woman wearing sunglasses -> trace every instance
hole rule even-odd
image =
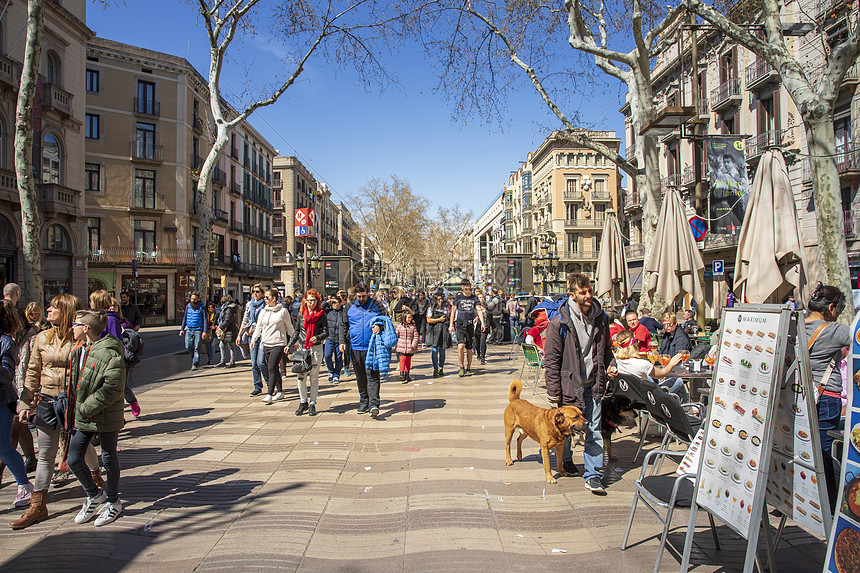
[[[290,341],[291,348],[295,345],[300,349],[307,349],[311,351],[312,369],[308,372],[298,375],[298,387],[301,401],[296,412],[297,416],[306,412],[313,417],[317,414],[315,406],[318,394],[319,371],[323,355],[323,344],[329,333],[328,324],[321,306],[319,293],[313,289],[308,289],[299,311],[297,327]],[[310,395],[308,395],[308,383],[310,387]]]
[[[250,344],[252,349],[259,340],[264,353],[268,374],[268,391],[262,400],[266,405],[283,398],[282,378],[278,366],[287,345],[288,336],[293,335],[294,330],[288,310],[279,303],[279,292],[275,289],[265,290],[264,300],[266,305],[259,312],[256,318],[256,324]]]
[[[56,399],[60,393],[68,391],[67,370],[74,343],[72,324],[76,312],[83,309],[82,301],[71,294],[61,293],[54,297],[47,309],[47,320],[53,327],[36,335],[20,399],[30,409],[24,408],[19,412],[19,420],[24,423],[37,414],[37,394],[41,395],[41,399]],[[37,416],[35,422],[37,430],[38,459],[33,492],[28,509],[21,518],[10,524],[13,529],[21,529],[48,518],[48,512],[46,507],[47,495],[63,433],[62,427],[55,421],[51,427]],[[86,465],[90,468],[93,478],[100,488],[106,484],[101,476],[95,450],[90,444],[85,453]]]

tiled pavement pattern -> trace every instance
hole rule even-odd
[[[383,406],[378,420],[355,414],[358,396],[353,376],[335,387],[322,381],[319,417],[295,416],[294,376],[287,379],[290,400],[268,406],[248,397],[251,376],[246,366],[232,370],[201,370],[139,394],[145,416],[128,422],[121,439],[123,517],[106,528],[73,524],[83,492],[74,482],[51,491],[49,502],[50,519],[23,531],[0,530],[0,572],[47,571],[251,571],[276,569],[301,572],[542,571],[651,571],[661,524],[641,508],[630,539],[637,544],[623,552],[619,549],[639,468],[629,463],[637,440],[629,433],[613,442],[620,459],[608,475],[608,496],[596,497],[584,489],[582,478],[560,478],[558,485],[545,485],[536,442],[526,440],[524,462],[505,467],[502,414],[509,382],[520,366],[507,361],[507,347],[491,347],[489,363],[469,378],[432,379],[428,350],[416,355],[413,383],[400,384],[394,371],[382,385]],[[716,551],[702,517],[694,548],[695,572],[739,570],[743,560],[744,542],[720,526],[723,551]],[[777,553],[783,571],[820,571],[825,545],[798,528],[789,526]],[[677,571],[688,513],[679,511],[661,570]],[[0,490],[4,508],[14,494],[11,484]],[[541,390],[534,398],[527,388],[523,397],[545,406]],[[1,510],[0,519],[9,521],[21,511]]]

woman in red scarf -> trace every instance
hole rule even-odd
[[[317,413],[315,405],[318,394],[319,371],[323,356],[323,344],[328,335],[328,323],[321,305],[321,296],[315,289],[308,289],[302,302],[297,321],[296,329],[290,341],[290,347],[296,346],[296,349],[311,349],[312,369],[308,372],[298,375],[298,387],[301,401],[296,412],[297,416],[307,412],[314,417]],[[310,385],[310,396],[308,396],[308,381]]]
[[[535,326],[529,329],[526,335],[525,342],[528,344],[535,344],[538,348],[542,355],[544,351],[545,335],[545,331],[549,323],[545,309],[539,309],[535,314]]]

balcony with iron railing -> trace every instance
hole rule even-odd
[[[591,201],[603,202],[610,201],[612,197],[608,190],[599,190],[593,189],[590,193],[590,197]]]
[[[41,90],[42,98],[41,103],[43,111],[52,111],[56,112],[65,118],[71,118],[73,114],[72,109],[72,104],[73,94],[64,90],[53,84],[47,83],[41,86]]]
[[[197,251],[189,248],[177,249],[166,249],[156,248],[152,250],[140,250],[133,247],[101,247],[101,248],[89,251],[88,260],[92,263],[130,263],[135,260],[141,265],[195,265],[198,256]]]
[[[130,141],[130,155],[134,160],[154,162],[163,162],[163,146],[144,142],[134,141]]]
[[[151,99],[141,98],[134,98],[133,103],[133,111],[135,114],[156,117],[160,117],[160,102]]]
[[[166,199],[165,195],[156,193],[138,193],[133,188],[129,194],[128,207],[128,211],[139,211],[162,212],[166,210]]]
[[[732,105],[739,104],[742,99],[742,92],[740,82],[737,78],[731,78],[711,91],[710,95],[711,111],[718,111]]]
[[[563,200],[569,202],[584,201],[583,195],[581,191],[577,190],[575,191],[571,191],[565,190],[563,193]]]
[[[700,97],[698,104],[698,115],[701,117],[706,117],[710,115],[710,111],[709,98],[705,97]]]
[[[851,144],[837,147],[836,158],[837,170],[842,178],[860,176],[860,145],[855,144]]]
[[[605,217],[594,217],[590,218],[585,218],[565,219],[565,227],[580,228],[602,228],[605,223]]]
[[[645,247],[644,243],[634,243],[624,247],[625,255],[628,260],[640,260],[644,259],[645,251]]]
[[[689,165],[684,167],[681,177],[681,185],[685,187],[691,187],[696,185],[699,180],[704,181],[708,180],[709,168],[707,162],[703,162],[700,166],[700,177],[696,178],[695,165]]]
[[[852,211],[850,209],[843,212],[844,219],[844,231],[846,236],[853,237],[855,233],[855,229],[854,218]]]
[[[18,62],[9,57],[4,55],[0,55],[0,84],[17,92],[19,86],[18,79]]]
[[[235,272],[254,277],[274,278],[279,275],[280,271],[272,266],[268,266],[256,264],[244,263],[240,262],[233,266]]]
[[[202,157],[196,154],[192,154],[190,158],[191,168],[193,170],[199,170],[203,165],[204,161]]]
[[[229,193],[238,197],[241,197],[242,192],[241,191],[241,186],[238,182],[234,181],[229,184],[228,191]]]
[[[230,227],[231,231],[239,232],[243,232],[244,228],[244,226],[242,222],[235,219],[230,220]]]
[[[681,186],[682,177],[680,173],[674,173],[661,178],[660,182],[662,191],[671,188],[677,188]]]
[[[225,223],[225,224],[229,222],[229,213],[223,210],[219,209],[213,209],[213,215],[215,220],[221,222]]]
[[[730,235],[709,233],[709,234],[705,236],[704,243],[704,251],[713,251],[732,248],[736,248],[739,240],[739,234]]]
[[[598,252],[593,250],[579,250],[575,251],[565,251],[561,253],[560,260],[565,261],[571,261],[596,260],[598,257]]]
[[[285,228],[283,225],[273,224],[272,228],[272,232],[274,237],[282,237],[285,233]]]
[[[230,151],[230,155],[233,159],[238,160],[239,158],[239,152],[238,148],[231,146]]]
[[[790,127],[785,129],[776,129],[767,131],[751,137],[746,140],[744,149],[746,160],[748,161],[759,158],[769,147],[783,147],[794,143],[794,128]]]
[[[225,186],[227,181],[227,176],[225,171],[221,169],[219,165],[216,165],[212,173],[212,179],[213,183],[218,185]]]
[[[202,117],[198,114],[194,112],[192,119],[192,127],[194,132],[198,134],[202,134],[204,129],[204,123]]]
[[[624,200],[624,209],[625,213],[630,213],[642,209],[641,197],[638,191],[635,191],[627,194]]]
[[[276,177],[273,181],[272,183],[272,187],[276,189],[282,189],[283,187],[283,181],[280,177]]]
[[[769,82],[778,79],[778,72],[765,60],[759,57],[750,65],[745,69],[746,89],[749,90],[765,85]]]

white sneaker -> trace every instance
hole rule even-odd
[[[12,507],[15,508],[20,508],[28,506],[34,487],[32,483],[30,483],[23,485],[18,485],[17,490],[17,494]]]
[[[272,397],[272,401],[277,401],[283,399],[284,396],[282,392],[278,392]]]
[[[267,404],[272,402],[273,401],[273,397],[271,394],[267,394],[262,398],[262,402],[267,403]]]
[[[102,489],[100,489],[96,497],[88,497],[84,502],[81,510],[76,516],[74,520],[76,524],[83,524],[89,521],[95,513],[97,507],[107,500],[106,492]]]
[[[118,500],[114,503],[107,502],[95,522],[95,526],[98,527],[111,523],[118,518],[122,511],[122,503]]]

